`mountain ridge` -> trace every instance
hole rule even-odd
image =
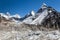
[[[16,15],[10,16],[10,14],[7,12],[7,14],[0,13],[0,19],[1,19],[1,17],[5,18],[6,20],[15,21],[16,22],[18,21],[18,22],[21,22],[22,23],[22,22],[27,24],[34,24],[34,25],[45,25],[45,26],[48,25],[48,22],[46,22],[50,20],[51,23],[52,23],[56,21],[57,22],[58,21],[58,23],[57,24],[60,24],[60,21],[58,21],[58,20],[60,20],[60,13],[53,8],[52,7],[48,6],[44,2],[43,5],[41,7],[37,12],[34,12],[33,10],[30,13],[26,14],[24,17],[21,17],[17,14]],[[53,22],[51,18],[53,18]],[[58,19],[58,20],[55,19]],[[46,21],[46,20],[48,20]],[[52,25],[54,25],[52,24]],[[47,11],[46,10],[47,10]],[[50,18],[50,19],[49,19]],[[54,21],[55,20],[55,21]],[[52,21],[52,22],[51,21]],[[47,24],[46,24],[47,23]]]

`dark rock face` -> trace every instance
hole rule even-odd
[[[49,27],[52,28],[52,27],[56,28],[60,28],[60,13],[58,12],[53,8],[49,6],[44,5],[36,12],[39,13],[40,13],[47,9],[48,11],[47,10],[48,14],[46,18],[45,16],[43,23],[42,21],[42,25],[45,27]],[[44,7],[45,7],[45,8],[44,9]]]
[[[60,13],[56,11],[56,10],[51,7],[48,7],[47,10],[48,10],[48,14],[46,18],[44,20],[42,24],[44,26],[49,27],[53,28],[51,27],[60,28]],[[50,11],[52,12],[49,12]]]

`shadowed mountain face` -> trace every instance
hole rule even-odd
[[[54,10],[51,14],[50,12],[46,18],[45,18],[43,23],[42,23],[44,26],[51,27],[53,26],[58,27],[56,26],[60,27],[60,14],[58,12],[54,12]]]
[[[51,7],[47,7],[48,13],[49,14],[45,17],[43,22],[42,23],[43,26],[51,27],[55,26],[56,28],[59,27],[60,29],[60,13],[56,11],[56,10]]]

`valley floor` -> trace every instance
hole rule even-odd
[[[6,24],[0,23],[0,40],[60,40],[60,31],[56,29],[47,28],[34,25],[29,25],[22,23],[24,24],[18,24],[10,23]]]

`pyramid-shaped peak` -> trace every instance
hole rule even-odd
[[[44,3],[43,3],[41,8],[43,9],[48,7],[47,6],[45,3]]]
[[[18,14],[14,14],[16,15],[14,15],[12,16],[16,18],[20,18],[22,17]]]
[[[44,2],[43,5],[46,5]]]

